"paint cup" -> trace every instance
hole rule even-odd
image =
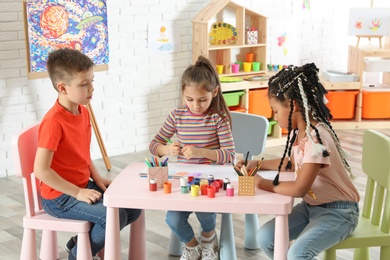
[[[261,63],[259,62],[252,62],[252,70],[257,72],[258,70],[259,72],[260,68]]]
[[[268,71],[272,71],[272,64],[267,64],[267,67]]]
[[[224,65],[216,65],[217,73],[219,74],[223,74]]]
[[[215,196],[216,190],[214,186],[208,186],[207,189],[207,197],[210,198],[215,198]]]
[[[251,71],[252,63],[253,62],[245,62],[243,63],[244,71],[245,72],[250,72]]]
[[[235,64],[239,64],[239,71],[242,71],[243,69],[243,62],[239,61],[236,61]]]
[[[246,53],[246,62],[253,62],[254,58],[254,54],[252,53]]]
[[[232,69],[232,73],[238,73],[239,72],[240,64],[233,63],[232,65],[231,63]]]
[[[171,193],[172,189],[172,183],[170,182],[165,182],[163,186],[164,190],[164,193],[169,194],[167,193]]]
[[[278,65],[278,69],[281,70],[283,69],[283,65]]]

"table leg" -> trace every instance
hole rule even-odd
[[[107,207],[106,226],[105,247],[105,251],[104,258],[108,260],[111,259],[121,259],[120,236],[119,213],[119,208]]]
[[[221,220],[220,241],[220,259],[229,259],[233,260],[237,259],[235,242],[234,237],[233,222],[231,213],[222,213],[221,216]]]
[[[288,215],[276,215],[275,220],[275,231],[274,252],[274,259],[277,260],[283,260],[287,259],[287,253],[289,245],[289,240],[288,219]]]
[[[131,260],[146,260],[146,240],[145,219],[145,212],[143,209],[142,212],[138,219],[131,224],[130,227],[130,235],[129,248],[128,259]]]

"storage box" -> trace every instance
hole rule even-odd
[[[268,132],[267,135],[270,135],[272,132],[273,127],[277,122],[274,120],[269,120]]]
[[[350,73],[346,72],[337,71],[327,70],[322,73],[322,77],[327,80],[333,82],[352,82],[359,81],[359,77],[355,74]]]
[[[375,58],[369,57],[371,58],[365,58],[364,61],[364,71],[371,72],[389,72],[390,70],[390,59],[379,58]]]
[[[390,87],[380,87],[374,86],[376,87],[363,87],[362,92],[362,118],[367,119],[386,119],[390,118]]]
[[[230,106],[229,109],[231,111],[242,112],[246,112],[246,109],[242,107],[238,106]]]
[[[272,110],[269,103],[268,98],[268,88],[265,88],[261,89],[249,90],[249,99],[248,112],[252,114],[262,115],[263,116],[267,118],[271,118],[272,116]]]
[[[356,98],[359,93],[359,91],[352,90],[354,91],[329,91],[326,97],[329,101],[326,105],[330,110],[331,114],[333,115],[333,119],[351,119],[355,117]]]
[[[233,92],[227,92],[223,93],[223,96],[228,106],[236,106],[240,104],[240,97],[246,92],[242,91],[237,91]]]

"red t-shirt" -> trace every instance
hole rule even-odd
[[[39,147],[48,149],[54,152],[51,168],[59,174],[64,179],[82,188],[86,187],[90,177],[90,167],[91,161],[90,156],[91,126],[89,112],[84,106],[79,106],[80,114],[74,115],[69,112],[59,104],[57,99],[55,104],[47,113],[42,120],[39,131],[38,144]],[[41,182],[41,196],[46,199],[53,199],[61,195],[62,193]]]

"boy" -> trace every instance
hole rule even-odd
[[[34,166],[34,173],[41,181],[41,192],[43,209],[49,214],[56,217],[91,221],[92,225],[90,233],[92,256],[96,255],[104,246],[105,241],[106,209],[103,203],[102,195],[111,181],[101,177],[90,157],[91,127],[90,117],[85,105],[89,104],[93,94],[94,63],[89,57],[79,51],[70,49],[58,49],[49,54],[47,65],[48,72],[54,88],[58,93],[58,98],[53,106],[46,114],[42,120],[39,131],[38,146]],[[137,209],[120,209],[120,229],[134,221],[139,217],[141,210]],[[77,251],[77,237],[73,237],[67,244],[67,251],[69,251],[69,260],[76,259]]]

